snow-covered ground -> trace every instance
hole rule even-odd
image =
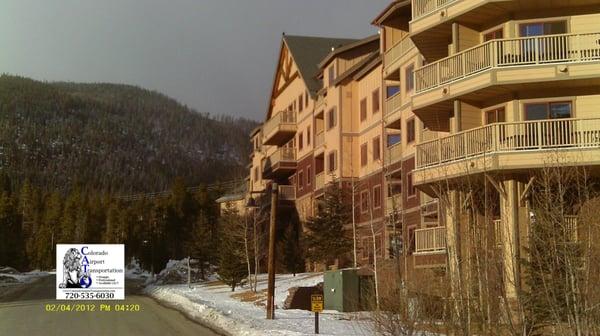
[[[43,271],[35,270],[30,272],[22,273],[12,268],[8,267],[0,267],[0,286],[7,286],[32,282],[51,273]]]
[[[258,290],[257,294],[251,292],[247,287],[238,289],[234,292],[227,286],[217,281],[210,281],[199,283],[193,283],[191,288],[186,285],[151,285],[146,288],[146,293],[155,298],[184,312],[189,316],[216,330],[225,332],[230,335],[251,336],[271,336],[288,335],[292,336],[309,335],[314,335],[314,314],[310,312],[301,310],[285,310],[281,309],[288,293],[288,288],[300,286],[313,286],[324,280],[322,274],[299,274],[295,277],[291,275],[277,275],[276,280],[276,320],[265,320],[266,313],[264,305],[266,296],[267,278],[265,274],[259,275]],[[320,315],[320,335],[343,335],[347,336],[372,335],[366,314],[362,313],[351,314],[332,311],[326,311]]]

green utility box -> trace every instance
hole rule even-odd
[[[369,304],[370,293],[372,289],[372,276],[366,275],[358,269],[341,269],[343,270],[329,271],[324,274],[324,302],[326,310],[336,310],[342,312],[352,312],[364,310],[368,310]]]

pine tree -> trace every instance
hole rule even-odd
[[[18,213],[16,200],[9,196],[8,192],[2,192],[0,195],[0,236],[2,239],[0,246],[0,265],[7,265],[17,268],[21,268],[25,266],[25,250],[23,242],[24,242],[21,231],[21,219]]]
[[[347,200],[347,196],[343,189],[335,183],[326,190],[322,206],[315,217],[309,219],[306,223],[307,232],[304,240],[307,256],[312,262],[323,263],[327,264],[349,252],[352,246],[352,242],[343,227],[351,221],[351,212]]]
[[[283,263],[287,271],[291,273],[295,276],[296,274],[304,271],[305,261],[303,251],[300,244],[299,237],[299,228],[295,225],[289,225],[286,230],[282,241],[283,257]]]
[[[235,291],[235,287],[247,276],[247,266],[245,262],[244,251],[244,242],[239,240],[239,236],[234,231],[240,228],[239,222],[243,219],[234,211],[226,210],[221,219],[221,244],[220,248],[218,276],[222,281],[231,287],[232,291]]]

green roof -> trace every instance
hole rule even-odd
[[[357,39],[350,39],[306,36],[302,36],[284,35],[283,39],[287,46],[312,97],[314,98],[319,89],[322,87],[321,81],[317,78],[320,71],[318,64],[332,51],[332,48],[337,48],[344,45],[358,41]]]

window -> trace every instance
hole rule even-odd
[[[559,119],[566,118],[570,118],[572,115],[572,102],[545,102],[543,103],[531,103],[525,105],[525,119],[528,120]]]
[[[304,173],[301,169],[298,174],[298,188],[299,190],[303,190],[304,178]]]
[[[373,161],[377,161],[380,160],[381,156],[381,141],[379,136],[373,139]]]
[[[400,179],[396,179],[391,181],[388,185],[388,197],[390,197],[401,194],[402,192],[402,180]],[[396,207],[400,207],[400,204],[395,204]]]
[[[306,141],[307,139],[307,146],[310,146],[311,144],[311,126],[308,126],[306,132],[307,136]]]
[[[412,228],[408,228],[408,241],[409,239],[408,253],[410,254],[414,253],[416,249],[415,238],[415,227],[410,227]]]
[[[301,133],[303,132],[299,133],[298,138],[298,142],[299,150],[302,150],[303,148],[303,133]]]
[[[500,29],[487,33],[484,36],[484,42],[485,42],[497,39],[502,39],[503,37],[503,30],[501,27]]]
[[[336,169],[337,168],[336,153],[334,150],[333,152],[329,153],[328,158],[328,169],[330,173],[333,173]]]
[[[312,174],[311,166],[308,166],[306,170],[307,174],[307,185],[311,185],[312,183],[312,176],[311,172]]]
[[[255,167],[254,170],[254,182],[258,182],[259,180],[259,171],[258,167]]]
[[[538,36],[547,35],[563,34],[567,33],[567,25],[566,21],[555,21],[553,22],[541,22],[527,23],[521,24],[519,30],[521,38],[522,37]]]
[[[302,112],[304,108],[304,104],[303,95],[301,94],[298,99],[299,112]]]
[[[365,143],[361,145],[361,153],[360,151],[361,157],[361,166],[366,166],[368,161],[368,156],[367,149],[368,151],[367,144],[368,143]]]
[[[379,112],[380,110],[380,103],[379,96],[380,96],[379,92],[379,88],[377,88],[372,94],[372,106],[373,108],[372,113],[375,114]]]
[[[407,127],[406,125],[407,131],[407,143],[411,143],[414,142],[416,137],[415,132],[415,120],[414,118],[407,121]]]
[[[411,197],[416,195],[416,190],[414,186],[413,179],[413,173],[412,171],[408,173],[407,173],[406,177],[407,183],[407,187],[408,197]]]
[[[414,64],[410,64],[405,70],[405,80],[406,82],[405,87],[405,91],[408,93],[413,91],[414,87],[414,71],[415,69]]]
[[[372,258],[372,252],[371,254],[372,246],[372,240],[368,238],[363,238],[362,241],[362,258],[365,259],[369,259],[369,262]]]
[[[373,206],[376,210],[377,209],[381,207],[381,187],[380,185],[373,187]]]
[[[391,85],[386,87],[386,97],[389,98],[397,94],[400,90],[400,86],[398,85]]]
[[[337,121],[336,114],[336,110],[337,109],[333,108],[329,110],[328,115],[328,130],[331,129],[336,126]]]
[[[328,81],[329,87],[333,86],[333,83],[335,79],[335,66],[333,65],[331,65],[328,70]]]
[[[368,212],[369,200],[369,195],[368,190],[363,190],[360,195],[361,213],[365,213]]]
[[[309,96],[307,91],[305,94],[305,105],[308,109],[309,101]]]
[[[387,137],[387,146],[390,147],[400,143],[401,141],[401,134],[399,133],[397,134],[388,134]]]
[[[365,98],[361,100],[360,105],[360,118],[361,122],[367,119],[367,102],[366,98]]]
[[[485,125],[500,122],[504,122],[506,121],[505,116],[505,109],[506,108],[503,107],[499,108],[486,111],[485,112]]]

